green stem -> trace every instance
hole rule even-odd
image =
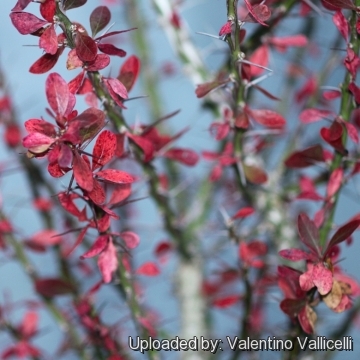
[[[349,122],[352,111],[355,109],[355,104],[352,95],[348,89],[350,83],[356,79],[348,72],[347,72],[344,79],[343,84],[341,84],[341,99],[339,117],[343,120]],[[335,195],[332,202],[332,206],[326,219],[324,224],[320,230],[320,246],[323,247],[326,245],[327,239],[332,228],[335,213],[341,190],[341,186]],[[357,15],[355,11],[352,11],[352,15],[349,23],[351,34],[349,44],[357,56],[359,55],[360,45],[359,37],[356,30]],[[330,173],[336,169],[342,166],[343,155],[335,151],[334,158],[329,169]],[[346,144],[347,137],[347,133],[344,131],[342,139],[343,144]],[[356,0],[356,5],[360,6],[360,0]]]
[[[51,314],[58,324],[60,328],[69,333],[71,341],[72,341],[76,350],[79,354],[82,360],[87,360],[86,354],[82,343],[73,325],[67,321],[63,314],[51,299],[40,294],[39,295],[45,304],[47,309]],[[34,284],[35,284],[38,279],[37,273],[35,269],[28,258],[23,248],[23,245],[11,234],[6,234],[6,241],[11,245],[15,252],[16,257]],[[5,219],[4,214],[0,214],[1,219]]]

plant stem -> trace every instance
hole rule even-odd
[[[356,79],[351,73],[347,71],[343,82],[341,85],[341,99],[339,116],[343,121],[349,122],[352,111],[355,109],[355,104],[352,95],[348,89],[350,83]],[[342,186],[341,185],[336,194],[334,195],[331,208],[323,225],[320,230],[320,246],[323,247],[326,245],[327,239],[332,228],[334,220],[334,217]],[[351,32],[349,44],[357,57],[359,55],[360,45],[359,35],[357,34],[356,27],[357,15],[355,11],[352,11],[351,18],[349,23]],[[342,163],[343,155],[336,151],[334,153],[334,158],[329,169],[330,173],[343,165]],[[342,142],[345,146],[347,138],[347,133],[344,131],[342,139]],[[356,0],[356,5],[360,6],[360,0]]]

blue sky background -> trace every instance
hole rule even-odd
[[[176,72],[173,77],[160,82],[161,97],[164,114],[181,109],[181,113],[170,121],[169,125],[174,132],[189,126],[191,130],[177,144],[190,147],[199,152],[213,148],[214,144],[209,135],[208,128],[212,119],[210,115],[201,111],[201,103],[194,95],[194,86],[181,71],[181,65],[175,58],[172,50],[147,0],[139,0],[148,24],[148,37],[152,53],[153,71],[159,71],[165,62],[174,61]],[[41,51],[35,46],[38,38],[20,35],[11,24],[8,14],[16,1],[2,1],[0,16],[0,61],[16,106],[18,119],[23,122],[30,118],[46,116],[45,110],[47,106],[44,87],[45,80],[48,74],[34,75],[28,72],[30,65],[41,56]],[[199,49],[210,72],[215,71],[221,64],[227,50],[227,46],[219,41],[196,34],[198,30],[216,35],[226,19],[226,11],[225,0],[212,1],[187,1],[181,14],[185,19],[194,42]],[[25,238],[40,230],[42,226],[30,204],[31,198],[26,182],[21,174],[0,177],[1,200],[4,210],[15,225],[20,238]],[[150,200],[144,200],[138,218],[130,224],[139,231],[143,242],[136,252],[138,264],[151,257],[155,243],[164,238],[165,234],[159,230],[161,223]],[[16,262],[6,260],[0,257],[0,307],[6,295],[16,302],[35,297],[31,283]],[[161,285],[157,279],[149,279],[149,298],[153,307],[163,313],[168,320],[165,328],[170,332],[177,328],[174,313],[177,307],[171,296],[172,287]],[[61,332],[46,311],[41,311],[41,332],[35,343],[51,354],[61,338]],[[274,70],[274,75],[261,84],[274,94],[281,97],[284,93],[282,72],[286,64],[287,57],[272,52],[270,67]],[[336,224],[342,224],[359,211],[359,192],[344,191],[336,215]],[[315,42],[321,50],[328,48],[334,31],[330,16],[326,15],[318,19],[318,29],[316,33]],[[137,121],[147,123],[150,119],[145,98],[127,103],[126,117],[132,125]],[[359,237],[356,233],[354,245],[343,252],[345,271],[359,279]],[[110,321],[119,317],[124,306],[111,299],[112,290],[108,288],[102,291],[98,301],[108,305],[103,316]],[[89,29],[88,19],[92,10],[101,3],[97,0],[88,0],[87,5],[79,9],[69,11],[70,19],[76,19]],[[46,255],[31,255],[32,259],[44,275],[49,276],[56,274],[53,258],[50,252]],[[315,74],[325,65],[326,51],[318,56],[309,57],[304,65]],[[269,312],[275,315],[268,318],[270,324],[279,324],[284,317],[278,310],[278,300],[269,298]],[[284,23],[279,30],[282,34],[292,35],[301,29],[300,22],[295,17]],[[130,27],[122,11],[118,7],[113,11],[114,31]],[[77,70],[67,71],[65,67],[66,56],[63,55],[53,71],[58,72],[68,81],[77,75]],[[0,162],[13,161],[14,157],[0,141]],[[131,36],[126,34],[119,42],[129,55],[135,52],[131,45]],[[298,121],[298,113],[291,108],[287,115],[290,130],[295,127]],[[327,320],[326,324],[335,324],[341,316],[322,309],[319,314],[323,313]],[[331,85],[338,85],[342,80],[343,72],[340,67],[330,76]],[[194,172],[195,176],[201,176],[210,169],[210,164],[202,162]],[[110,74],[116,76],[123,60],[112,59]],[[17,310],[10,314],[15,323],[21,321],[23,310]],[[9,344],[9,337],[2,335],[0,339],[0,352]],[[132,91],[131,96],[144,95],[140,82]],[[171,274],[174,264],[170,262],[163,280],[171,280]],[[263,97],[257,96],[259,107],[269,102]],[[347,358],[357,358],[360,349],[356,349],[354,354],[346,354]],[[83,102],[78,101],[77,109],[82,112],[86,107]],[[139,184],[137,189],[140,194],[145,192],[144,184]],[[224,317],[219,315],[219,319],[231,321],[231,312]],[[191,184],[193,173],[187,172],[187,181]],[[33,4],[27,9],[31,13],[39,5]],[[254,27],[250,24],[246,27],[250,32]],[[355,179],[354,188],[359,189]],[[170,354],[175,358],[178,354]]]

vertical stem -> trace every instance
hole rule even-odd
[[[351,76],[353,75],[347,71],[342,85],[341,83],[341,99],[339,116],[343,120],[349,122],[352,111],[355,109],[355,104],[352,95],[348,89],[350,83],[355,80],[356,76]],[[327,239],[332,228],[335,213],[341,190],[341,186],[334,196],[332,206],[324,224],[320,230],[320,246],[324,247],[326,245]],[[357,34],[356,27],[357,16],[356,11],[352,11],[352,15],[349,22],[351,35],[350,36],[349,46],[354,52],[357,57],[359,55],[360,47],[359,34]],[[335,151],[334,158],[330,167],[330,173],[342,165],[342,161],[343,155]],[[342,141],[345,146],[347,137],[346,131],[344,131]],[[356,0],[356,5],[360,7],[360,0]]]

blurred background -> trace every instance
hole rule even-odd
[[[148,95],[144,86],[144,73],[149,72],[158,79],[158,107],[163,116],[177,110],[182,111],[166,123],[165,127],[172,134],[185,128],[190,128],[177,142],[178,146],[188,147],[198,152],[215,149],[216,145],[209,132],[209,126],[214,120],[213,115],[202,108],[202,101],[195,97],[195,86],[203,80],[209,81],[227,58],[228,48],[224,42],[198,33],[203,32],[217,36],[220,28],[226,21],[226,5],[224,0],[196,0],[179,2],[179,14],[199,55],[204,71],[203,79],[189,72],[179,60],[166,34],[166,26],[155,11],[151,0],[135,0],[135,6],[129,6],[127,1],[111,1],[89,0],[85,6],[68,12],[69,17],[89,29],[89,15],[96,6],[107,4],[111,9],[113,26],[112,30],[122,30],[133,27],[138,18],[142,22],[151,54],[147,67],[142,69],[141,77],[130,95],[134,97]],[[0,64],[4,74],[6,86],[11,95],[18,120],[22,123],[31,118],[48,118],[45,109],[47,105],[44,86],[47,74],[39,75],[30,74],[27,69],[42,55],[35,37],[20,35],[10,22],[9,14],[16,1],[7,0],[0,5]],[[15,225],[19,238],[25,239],[42,229],[42,224],[33,208],[31,194],[23,173],[19,170],[18,158],[0,141],[0,175],[1,205],[3,210]],[[297,9],[275,32],[283,36],[301,33],[314,26],[306,57],[302,57],[301,65],[310,75],[320,73],[331,57],[341,61],[345,44],[339,45],[340,49],[331,50],[338,35],[329,14],[325,12],[321,15],[314,12],[312,21],[302,20]],[[0,254],[0,308],[7,304],[12,304],[13,310],[10,317],[14,323],[20,323],[25,311],[25,301],[37,299],[32,283],[16,260]],[[175,336],[178,330],[177,305],[172,293],[171,281],[176,262],[170,261],[162,269],[161,280],[156,277],[146,281],[146,303],[160,316],[163,330]],[[294,99],[294,90],[289,93],[289,84],[285,83],[285,70],[297,55],[296,49],[291,49],[284,54],[272,51],[269,66],[274,72],[260,85],[283,100],[274,106],[287,118],[289,133],[298,127],[299,106],[289,106]],[[158,242],[166,239],[166,235],[161,229],[161,220],[151,199],[143,199],[134,209],[136,216],[132,216],[127,226],[136,230],[141,237],[141,245],[135,250],[134,259],[138,265],[154,257],[153,251]],[[123,333],[133,334],[134,330],[125,309],[125,304],[119,304],[110,286],[104,286],[100,293],[98,303],[104,305],[103,317],[110,323],[124,322]],[[48,359],[54,359],[54,354],[62,338],[62,332],[45,309],[40,309],[40,332],[34,343],[48,354]],[[355,182],[344,190],[335,217],[336,224],[342,224],[359,211],[359,183]],[[125,117],[131,125],[154,122],[154,111],[148,98],[140,98],[126,103]],[[345,272],[360,281],[358,256],[360,249],[359,236],[356,232],[352,247],[342,246],[343,267]],[[273,328],[285,330],[286,318],[279,309],[280,293],[275,293],[267,299],[266,327],[269,332]],[[235,309],[213,310],[218,325],[213,337],[233,336],[236,330],[233,320],[238,313]],[[207,176],[212,166],[207,162],[201,160],[195,168],[185,169],[181,186],[195,186],[202,177]],[[29,253],[38,270],[46,276],[57,275],[52,252],[44,254]],[[333,313],[321,306],[318,315],[319,320],[318,333],[323,335],[332,330],[344,315]],[[129,32],[116,37],[115,43],[130,55],[134,54],[142,58],[135,46],[136,34]],[[59,72],[68,82],[78,74],[78,70],[66,71],[66,56],[62,56],[51,72]],[[326,85],[337,86],[341,83],[344,73],[341,65],[334,65],[329,72]],[[104,70],[104,75],[116,77],[124,60],[112,57],[110,66]],[[270,170],[276,168],[286,143],[280,141],[267,166]],[[354,338],[355,352],[345,354],[348,359],[357,359],[360,352],[356,345],[360,341],[357,324],[351,334]],[[271,102],[258,92],[253,98],[254,108],[260,108]],[[146,183],[140,181],[135,187],[136,197],[147,196]],[[0,335],[0,354],[12,340],[3,331]],[[310,138],[323,125],[313,124],[308,130]],[[38,16],[38,4],[30,4],[26,10]],[[100,275],[96,273],[93,278],[84,281],[85,287],[89,288]],[[88,106],[79,98],[76,108],[80,113]],[[66,179],[62,179],[56,188],[63,189],[68,185]],[[294,89],[298,90],[305,83],[305,78],[300,78]],[[179,354],[167,353],[165,359],[177,359]],[[256,25],[247,23],[245,27],[250,34]],[[278,354],[270,353],[263,358],[279,358]],[[233,255],[225,252],[221,255],[228,260]],[[312,214],[316,208],[304,205]],[[65,359],[76,359],[70,353]],[[339,104],[335,101],[332,106],[336,110]],[[213,236],[222,235],[220,229]],[[58,301],[66,303],[66,297]],[[219,219],[221,215],[215,214],[215,218]],[[323,312],[325,321],[321,322]],[[340,353],[334,357],[340,359]]]

